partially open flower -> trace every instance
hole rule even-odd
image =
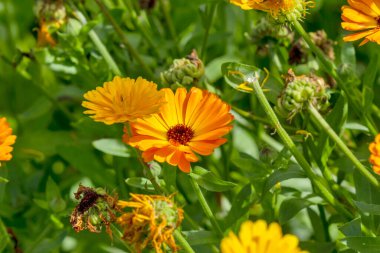
[[[118,200],[117,196],[110,196],[101,188],[96,189],[80,185],[75,195],[76,199],[80,200],[79,204],[75,208],[72,213],[70,218],[70,222],[74,230],[77,232],[87,229],[91,232],[100,233],[102,226],[106,226],[106,231],[112,239],[112,232],[110,226],[112,222],[116,221],[116,211],[119,210],[116,204]]]
[[[296,76],[292,70],[290,69],[286,78],[286,85],[284,89],[277,100],[277,104],[275,108],[278,113],[283,116],[290,120],[299,112],[300,112],[306,108],[310,102],[317,110],[324,112],[329,106],[329,100],[330,96],[327,91],[327,87],[328,87],[323,78],[313,75],[306,76],[304,75],[300,76]]]
[[[84,98],[89,101],[82,102],[82,106],[88,109],[83,113],[88,114],[93,114],[92,118],[96,121],[102,122],[106,124],[123,123],[130,121],[134,121],[139,118],[149,117],[151,115],[159,112],[159,108],[165,103],[165,99],[164,92],[157,90],[157,85],[140,77],[137,80],[128,78],[121,78],[117,76],[111,81],[104,83],[103,87],[99,87],[84,94]]]
[[[221,243],[221,252],[224,253],[307,253],[307,251],[303,251],[298,247],[299,241],[297,237],[293,235],[283,235],[281,227],[276,223],[267,224],[264,220],[259,220],[255,222],[247,221],[241,225],[238,238],[233,232],[230,232],[228,236],[223,239]]]
[[[307,1],[309,0],[230,0],[231,3],[240,7],[245,10],[254,9],[264,11],[269,13],[277,20],[281,22],[290,21],[293,19],[300,19],[304,17],[309,7],[314,7],[314,0]]]
[[[9,124],[6,119],[5,117],[1,117],[0,120],[0,162],[3,161],[7,161],[11,160],[12,156],[11,151],[12,153],[13,149],[12,145],[15,143],[16,137],[15,135],[12,135],[12,128],[10,128]]]
[[[373,142],[369,145],[369,149],[371,153],[369,160],[372,165],[373,170],[375,173],[380,175],[380,134],[378,134],[375,138],[374,142]]]
[[[182,85],[188,85],[196,83],[204,74],[204,67],[203,62],[199,59],[197,54],[195,50],[193,50],[192,53],[184,58],[174,60],[173,63],[168,70],[161,73],[161,79],[163,83],[171,85],[175,84]]]
[[[183,210],[175,205],[171,197],[156,195],[130,194],[132,195],[130,201],[119,201],[118,206],[121,208],[130,208],[131,210],[122,214],[117,220],[117,222],[123,229],[123,239],[132,244],[133,244],[137,251],[140,252],[148,246],[154,248],[157,253],[165,252],[165,246],[169,246],[173,252],[177,252],[178,248],[173,237],[173,233],[180,225],[183,219]]]

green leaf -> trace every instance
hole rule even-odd
[[[357,218],[353,220],[344,224],[345,225],[340,226],[339,229],[345,236],[360,236],[362,235],[361,226],[361,219],[359,218]]]
[[[252,206],[252,205],[257,199],[257,197],[253,187],[251,184],[246,184],[241,190],[234,198],[231,208],[227,216],[224,220],[225,224],[225,228],[228,228],[235,224],[237,220],[239,220],[243,215],[247,214],[247,213]]]
[[[53,212],[61,212],[65,210],[66,206],[66,204],[64,200],[62,199],[59,187],[57,185],[52,179],[50,176],[47,181],[46,188],[46,200],[49,206]]]
[[[355,250],[359,251],[361,253],[379,253],[380,245],[380,237],[364,237],[359,236],[355,237],[347,237],[343,239],[347,242],[348,247]]]
[[[3,177],[0,177],[0,183],[8,183],[9,181],[9,180]]]
[[[147,178],[139,177],[130,177],[132,178],[127,178],[125,181],[128,185],[134,187],[145,190],[154,191],[154,188],[151,182]]]
[[[356,201],[354,201],[355,205],[364,213],[367,213],[375,215],[380,215],[380,205],[373,204],[369,204],[364,202]]]
[[[177,187],[176,186],[177,168],[166,163],[165,163],[162,170],[161,171],[162,176],[167,186],[170,191],[175,191]],[[172,189],[169,189],[170,188]]]
[[[121,140],[117,139],[108,139],[104,138],[106,139],[99,139],[92,142],[92,144],[94,148],[104,153],[120,157],[129,157],[131,156],[130,151],[127,147]]]
[[[5,226],[0,218],[0,252],[4,252],[3,251],[6,247],[9,242],[10,242],[8,233]]]
[[[274,186],[278,183],[292,178],[304,178],[306,177],[305,173],[301,170],[299,166],[295,164],[291,164],[289,168],[287,169],[283,169],[277,170],[269,176],[264,185],[263,191],[262,191],[264,195],[267,192]]]
[[[306,200],[297,198],[294,198],[283,201],[281,204],[279,212],[279,218],[280,224],[284,224],[287,222],[303,209],[311,205],[311,203]]]
[[[335,248],[335,243],[322,242],[318,241],[302,241],[304,242],[300,242],[300,247],[302,250],[306,250],[310,252],[308,253],[322,253],[320,252],[327,253],[332,253]]]
[[[211,244],[218,244],[220,240],[219,239],[213,232],[201,230],[197,230],[195,231],[182,231],[190,245],[194,246],[198,245]]]
[[[369,114],[370,110],[371,105],[372,107],[374,96],[374,85],[376,81],[376,77],[380,66],[380,58],[378,53],[377,52],[371,54],[370,61],[363,75],[363,99],[362,97],[363,105],[363,112]]]
[[[193,172],[190,173],[190,176],[195,179],[199,186],[209,191],[217,192],[221,192],[230,190],[237,186],[236,185],[236,184],[231,182],[222,180],[218,178],[217,177],[216,175],[209,171],[205,170],[205,169],[198,166],[196,166],[193,171]]]
[[[314,230],[314,236],[316,241],[320,242],[324,242],[326,239],[325,231],[324,229],[324,225],[321,218],[313,209],[309,208],[307,208],[307,210],[312,226]]]

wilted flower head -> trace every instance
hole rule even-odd
[[[8,123],[6,118],[4,117],[0,117],[0,162],[3,161],[7,161],[11,160],[12,156],[11,151],[12,153],[13,149],[12,145],[15,143],[16,137],[15,135],[12,135],[12,128],[10,128],[9,123]]]
[[[373,170],[375,173],[380,175],[380,134],[378,134],[375,138],[374,142],[373,142],[369,145],[369,149],[371,153],[369,160],[372,165]]]
[[[88,109],[83,113],[88,114],[93,114],[92,118],[96,121],[102,122],[106,124],[123,123],[130,121],[134,121],[139,118],[149,117],[151,115],[159,112],[159,108],[165,103],[164,91],[157,91],[157,85],[140,77],[136,79],[115,77],[113,81],[104,83],[103,87],[99,87],[84,94],[84,98],[89,101],[82,102],[82,106]]]
[[[112,238],[112,232],[110,228],[110,224],[116,220],[116,214],[115,214],[118,209],[116,204],[118,200],[117,196],[111,196],[106,193],[104,189],[100,188],[95,188],[87,187],[80,185],[75,195],[76,199],[80,200],[80,201],[73,211],[70,218],[70,222],[74,230],[77,232],[87,229],[91,232],[97,233],[101,231],[102,226],[106,226],[106,231]]]
[[[342,6],[342,13],[341,17],[343,21],[341,24],[342,28],[349,31],[355,31],[356,33],[345,36],[343,40],[348,42],[355,41],[360,39],[365,38],[359,45],[363,45],[370,41],[380,44],[380,4],[378,0],[348,0],[349,6],[346,5]]]
[[[285,81],[286,85],[284,89],[280,95],[278,99],[276,107],[276,111],[282,115],[290,120],[299,112],[300,112],[307,107],[310,102],[317,110],[322,111],[326,110],[328,108],[330,95],[327,92],[327,85],[323,78],[313,75],[306,76],[304,75],[300,76],[296,76],[292,70],[290,69],[287,76]]]
[[[124,142],[143,151],[142,155],[146,163],[153,160],[160,162],[166,162],[174,166],[179,166],[179,169],[185,172],[190,172],[190,162],[197,162],[198,158],[195,153],[203,155],[211,155],[215,149],[227,141],[223,136],[227,134],[232,128],[230,124],[234,117],[230,112],[230,106],[224,102],[217,96],[205,90],[193,87],[189,92],[184,88],[178,88],[175,93],[170,89],[163,89],[168,102],[162,106],[159,114],[156,114],[149,118],[141,119],[131,123],[132,133],[130,137],[127,132],[123,138]]]
[[[196,83],[204,74],[204,67],[203,62],[199,59],[197,54],[195,50],[193,50],[192,53],[184,58],[174,60],[173,63],[168,70],[161,73],[161,79],[163,83],[171,85],[175,84],[182,85],[188,85]]]
[[[307,1],[309,0],[230,0],[231,3],[240,7],[245,10],[254,9],[264,11],[269,13],[276,19],[281,22],[290,21],[293,19],[300,19],[304,17],[307,11],[307,8],[315,6],[313,0]]]
[[[233,232],[230,232],[228,236],[223,239],[221,243],[221,253],[280,253],[309,253],[306,251],[302,251],[298,246],[299,241],[297,237],[293,235],[283,235],[281,227],[276,223],[267,224],[264,220],[259,220],[255,222],[247,221],[241,225],[238,238]]]
[[[131,198],[130,201],[119,201],[118,206],[121,208],[130,208],[131,210],[122,214],[117,220],[117,223],[123,228],[123,239],[132,244],[133,244],[137,251],[140,252],[148,246],[154,248],[156,253],[161,253],[165,251],[165,246],[169,246],[174,253],[178,250],[173,235],[174,230],[179,227],[183,219],[183,210],[177,207],[173,201],[172,196],[168,197],[156,195],[131,194]]]

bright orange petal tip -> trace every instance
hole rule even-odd
[[[370,41],[380,44],[380,2],[375,0],[348,0],[348,6],[346,5],[341,8],[342,12],[341,18],[343,20],[341,24],[342,28],[348,31],[354,31],[355,33],[346,36],[342,39],[346,42],[349,42],[359,40],[364,38],[364,39],[359,46],[363,45]]]
[[[157,85],[140,77],[136,79],[127,78],[123,78],[116,76],[112,81],[104,83],[103,87],[99,87],[84,94],[84,98],[88,101],[82,101],[82,106],[88,109],[83,113],[92,115],[91,117],[96,121],[105,123],[106,124],[123,123],[133,121],[140,118],[148,117],[153,114],[158,113],[159,109],[165,102],[165,97],[163,92],[157,90]]]
[[[230,111],[230,106],[224,102],[215,94],[193,87],[188,93],[185,88],[180,88],[176,90],[175,95],[171,89],[163,89],[167,103],[161,107],[160,113],[156,114],[151,117],[137,120],[131,123],[132,133],[130,137],[124,134],[123,141],[143,151],[142,156],[146,162],[154,160],[161,162],[166,162],[174,166],[178,166],[182,172],[190,173],[190,163],[198,161],[196,154],[205,155],[211,155],[215,149],[227,141],[222,137],[231,131],[233,117]]]
[[[8,161],[12,159],[12,154],[10,153],[14,150],[13,149],[12,145],[15,143],[16,137],[15,135],[12,135],[12,128],[10,128],[9,124],[6,119],[5,117],[0,117],[0,161]]]

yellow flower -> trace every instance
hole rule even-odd
[[[240,7],[245,10],[255,9],[267,12],[271,14],[274,18],[278,18],[279,16],[286,15],[293,14],[296,19],[300,18],[305,15],[308,7],[313,7],[315,1],[311,0],[309,1],[301,0],[230,0],[231,3]]]
[[[221,137],[225,135],[233,128],[230,124],[234,117],[229,113],[230,107],[214,94],[194,87],[188,92],[183,88],[177,89],[175,95],[171,89],[163,89],[168,102],[161,109],[160,113],[146,119],[139,119],[135,122],[131,123],[132,131],[132,136],[124,135],[123,141],[143,151],[142,156],[146,162],[154,160],[161,162],[166,162],[174,166],[178,165],[181,170],[185,172],[190,172],[190,162],[196,162],[199,158],[194,154],[208,155],[212,154],[214,149],[226,142],[227,140]]]
[[[163,91],[157,91],[157,85],[140,77],[136,80],[128,78],[115,77],[113,81],[104,83],[103,87],[99,87],[84,94],[84,98],[88,100],[83,102],[82,106],[88,109],[83,113],[88,114],[95,114],[91,117],[96,121],[103,122],[108,125],[116,123],[124,123],[128,121],[134,121],[139,118],[143,118],[149,116],[158,112],[161,105],[165,103]]]
[[[176,207],[175,203],[172,202],[172,196],[167,197],[158,195],[131,194],[131,201],[119,201],[118,205],[121,208],[129,208],[133,209],[129,212],[124,213],[117,219],[117,223],[123,228],[123,239],[132,244],[133,244],[137,251],[140,252],[149,245],[154,248],[156,253],[162,253],[163,251],[162,246],[165,245],[169,246],[173,252],[177,252],[178,248],[175,242],[173,235],[174,230],[179,227],[183,219],[183,210]]]
[[[380,175],[380,134],[379,134],[375,137],[375,141],[373,142],[369,145],[369,149],[371,153],[369,160],[370,162],[373,166],[373,170],[375,173]]]
[[[349,5],[342,6],[342,13],[341,17],[343,21],[341,24],[342,28],[349,31],[358,31],[358,32],[344,37],[343,40],[347,42],[361,39],[365,38],[360,44],[360,46],[365,44],[369,41],[376,42],[380,45],[380,2],[376,0],[348,0]]]
[[[11,146],[15,143],[16,137],[15,135],[12,135],[12,128],[10,128],[9,124],[6,119],[5,117],[1,117],[0,120],[0,161],[7,161],[11,160],[12,156],[11,151],[12,153],[13,147]]]
[[[295,253],[307,253],[307,251],[302,251],[298,246],[299,241],[297,237],[293,235],[282,235],[281,227],[276,223],[272,223],[268,226],[266,222],[262,220],[259,220],[255,222],[247,221],[241,225],[238,238],[233,232],[230,232],[228,236],[223,239],[221,243],[221,252],[224,253]]]

